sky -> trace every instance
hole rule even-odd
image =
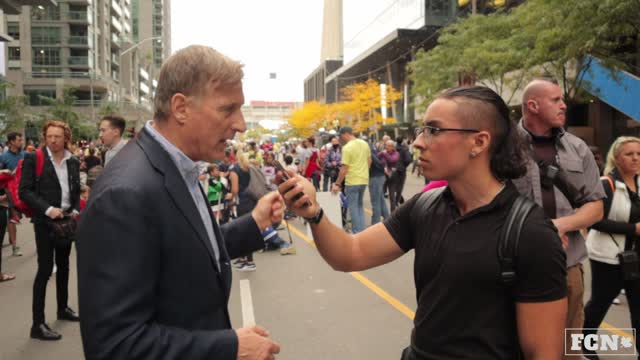
[[[278,101],[303,101],[304,96],[303,87],[304,79],[320,65],[320,56],[323,9],[324,0],[173,0],[171,4],[172,10],[172,52],[193,44],[208,45],[228,56],[242,62],[245,66],[244,89],[246,104],[253,100]],[[344,27],[345,41],[348,34],[354,34],[394,0],[344,0]],[[269,73],[276,73],[276,79],[269,79]]]

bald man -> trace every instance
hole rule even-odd
[[[519,191],[543,207],[547,216],[552,219],[562,240],[567,256],[568,313],[567,318],[567,328],[582,328],[584,321],[583,294],[584,288],[581,262],[587,258],[586,242],[578,230],[588,227],[602,219],[604,190],[599,180],[599,170],[591,151],[584,141],[564,130],[567,109],[560,86],[555,82],[547,80],[534,80],[525,87],[522,100],[522,110],[523,116],[519,123],[519,130],[531,147],[531,157],[527,165],[527,174],[514,182]]]

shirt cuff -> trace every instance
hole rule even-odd
[[[50,214],[50,213],[54,208],[55,207],[51,206],[45,211],[45,214],[48,218]]]

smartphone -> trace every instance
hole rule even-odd
[[[280,171],[284,180],[284,181],[288,180],[291,178],[286,170],[279,161],[274,159],[273,164],[276,169],[276,171]],[[291,200],[296,201],[301,198],[304,194],[305,193],[301,192],[297,194]],[[310,201],[308,201],[302,206],[306,207],[311,205]]]

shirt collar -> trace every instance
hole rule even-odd
[[[552,128],[551,131],[552,135],[549,137],[536,135],[529,131],[524,125],[524,118],[525,117],[521,118],[519,122],[519,126],[524,130],[526,136],[527,135],[528,135],[530,139],[535,141],[536,140],[540,141],[540,140],[544,141],[546,139],[552,138],[556,140],[560,139],[563,135],[564,137],[565,132],[564,128]]]
[[[145,128],[150,134],[162,147],[170,156],[180,172],[185,179],[197,179],[201,162],[196,162],[192,160],[177,147],[168,140],[153,127],[153,120],[149,120],[145,125]]]
[[[494,209],[498,208],[502,208],[508,205],[512,198],[518,195],[517,190],[515,186],[511,181],[507,181],[501,191],[497,193],[493,200],[489,203],[485,205],[475,209],[468,213],[464,215],[464,218],[467,218],[479,213],[492,211]],[[447,186],[443,193],[443,197],[451,207],[458,211],[453,194],[449,186]]]
[[[65,149],[64,152],[64,157],[62,161],[63,162],[71,158],[72,156],[71,152]],[[53,156],[49,148],[47,146],[46,149],[49,157],[53,160]]]

